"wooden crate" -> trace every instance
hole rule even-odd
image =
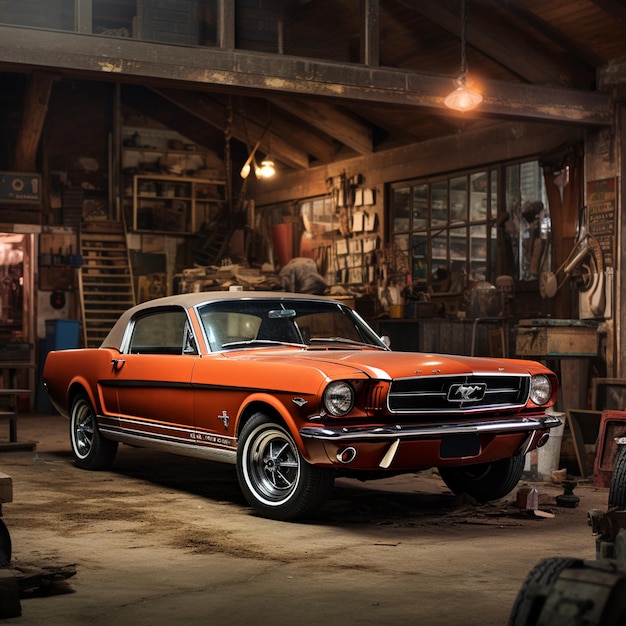
[[[516,340],[516,356],[521,357],[571,357],[575,356],[586,357],[597,357],[597,331],[595,327],[577,326],[518,326]]]
[[[12,502],[13,498],[12,483],[11,477],[4,473],[0,472],[0,503]]]

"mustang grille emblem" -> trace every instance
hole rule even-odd
[[[450,386],[448,393],[448,401],[463,401],[476,402],[483,399],[486,391],[486,384],[482,383],[480,384],[455,384]]]

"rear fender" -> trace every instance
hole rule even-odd
[[[100,381],[110,377],[114,366],[113,360],[120,358],[120,352],[114,349],[79,349],[55,351],[48,355],[44,369],[44,381],[49,388],[50,399],[61,414],[68,416],[71,410],[72,402],[78,393],[84,393],[90,401],[96,412],[101,413],[104,404],[101,397]]]

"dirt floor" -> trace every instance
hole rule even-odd
[[[574,493],[581,498],[578,508],[559,508],[554,500],[564,489],[550,483],[538,483],[540,509],[554,513],[554,519],[539,519],[515,506],[515,495],[488,506],[477,506],[454,497],[432,471],[369,483],[339,479],[330,502],[316,521],[304,523],[282,523],[256,517],[242,499],[233,467],[121,446],[112,471],[95,473],[73,467],[66,420],[58,416],[28,415],[21,418],[18,439],[38,441],[36,451],[0,453],[0,471],[12,476],[14,500],[1,508],[14,545],[11,569],[20,578],[39,572],[58,572],[68,565],[75,575],[51,586],[21,593],[21,616],[2,620],[8,624],[84,625],[241,624],[366,624],[505,625],[516,594],[531,568],[545,557],[566,556],[595,559],[595,542],[585,516],[592,508],[606,509],[607,489],[595,488],[591,481],[580,481]]]

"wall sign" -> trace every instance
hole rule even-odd
[[[595,236],[602,251],[605,266],[614,266],[614,254],[616,219],[616,198],[617,178],[608,178],[587,182],[587,201],[590,233]]]
[[[24,203],[41,204],[41,177],[39,174],[6,172],[0,172],[0,202],[5,203]]]

